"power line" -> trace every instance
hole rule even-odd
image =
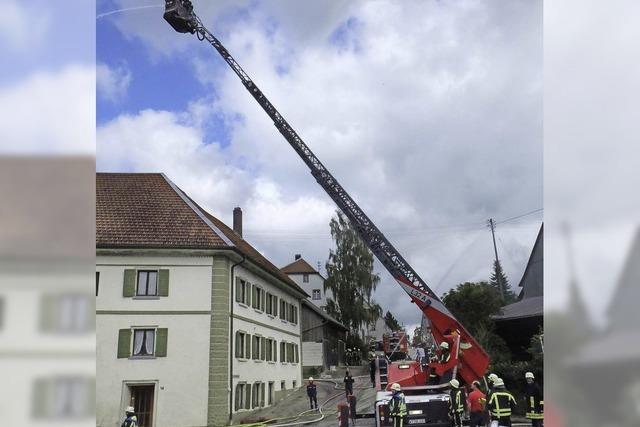
[[[494,224],[495,225],[507,222],[524,217],[544,210],[544,208],[540,208],[535,210],[531,211],[503,220],[499,221],[495,221]]]

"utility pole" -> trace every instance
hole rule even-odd
[[[493,243],[495,258],[496,265],[499,265],[499,261],[495,237],[495,223],[491,217],[488,221],[488,225],[491,231],[492,235]],[[499,290],[503,301],[505,297],[504,293],[504,289],[501,276],[496,269],[496,277],[498,284]],[[503,271],[501,269],[500,273]]]

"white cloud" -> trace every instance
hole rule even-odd
[[[510,2],[507,7],[490,2],[408,2],[399,7],[395,2],[349,2],[348,8],[332,6],[313,15],[282,12],[286,2],[266,2],[235,18],[223,19],[203,2],[195,7],[234,56],[366,212],[427,281],[442,293],[460,281],[488,279],[493,257],[490,235],[481,222],[491,217],[501,219],[542,207],[542,89],[541,2]],[[208,113],[225,120],[231,143],[216,154],[225,160],[208,160],[209,169],[233,168],[228,183],[244,183],[225,199],[208,197],[196,184],[212,172],[198,166],[172,177],[173,156],[149,146],[139,154],[159,153],[157,166],[178,182],[192,182],[184,190],[199,192],[213,206],[224,206],[225,215],[235,203],[244,207],[249,238],[277,264],[283,265],[301,252],[309,262],[326,261],[331,242],[327,228],[333,204],[231,71],[220,72],[221,60],[215,51],[188,37],[177,35],[163,22],[163,29],[140,28],[132,14],[117,23],[126,36],[146,40],[152,53],[161,51],[165,35],[176,43],[166,49],[189,50],[200,80],[216,92],[215,101],[199,100],[195,123],[205,120]],[[505,246],[503,260],[512,284],[516,286],[534,240],[539,222],[523,228],[505,224],[497,230]],[[416,323],[416,313],[385,272],[376,297],[408,324]],[[474,227],[450,228],[451,224],[479,223]],[[328,37],[340,27],[341,35],[331,43]],[[122,160],[130,171],[140,167]],[[308,34],[297,36],[306,25]],[[355,25],[343,25],[353,17]]]
[[[56,72],[37,72],[27,77],[14,86],[0,89],[0,125],[0,132],[2,139],[0,150],[3,154],[94,154],[95,148],[95,67],[70,65]]]
[[[121,64],[115,67],[111,67],[103,63],[99,63],[96,67],[96,76],[97,94],[104,99],[114,103],[123,99],[126,95],[132,79],[132,72],[126,64]]]
[[[0,13],[0,43],[4,44],[8,48],[14,53],[26,51],[44,42],[44,36],[48,30],[50,25],[49,11],[41,8],[29,8],[28,4],[14,0],[6,0],[2,2],[2,13]]]

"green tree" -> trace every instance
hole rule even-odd
[[[356,231],[342,212],[337,211],[336,216],[331,219],[330,226],[331,234],[336,246],[335,251],[331,250],[326,264],[327,278],[324,284],[324,290],[332,290],[333,298],[327,301],[327,312],[346,326],[353,334],[357,334],[357,330],[364,324],[369,324],[376,321],[382,313],[382,308],[371,299],[371,294],[376,288],[380,280],[379,276],[373,272],[374,257],[372,253],[362,241]]]
[[[497,259],[493,264],[493,269],[490,280],[490,284],[498,293],[498,295],[504,295],[504,305],[510,304],[517,301],[517,297],[516,293],[512,290],[505,272],[502,267],[500,262]],[[501,290],[505,292],[502,294]]]
[[[495,332],[495,325],[491,316],[501,313],[502,302],[496,288],[487,282],[465,282],[444,294],[442,299],[444,304],[467,330],[490,355],[494,362],[510,360],[510,353],[504,342]]]
[[[392,331],[397,331],[401,329],[401,325],[400,324],[390,311],[387,311],[384,317],[385,325]]]

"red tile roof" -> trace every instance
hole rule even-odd
[[[280,270],[286,274],[319,274],[319,272],[315,269],[302,258],[299,259],[289,264]]]
[[[203,249],[228,249],[237,251],[271,274],[306,296],[306,292],[225,224],[203,209],[161,173],[96,173],[96,248],[158,248]]]

